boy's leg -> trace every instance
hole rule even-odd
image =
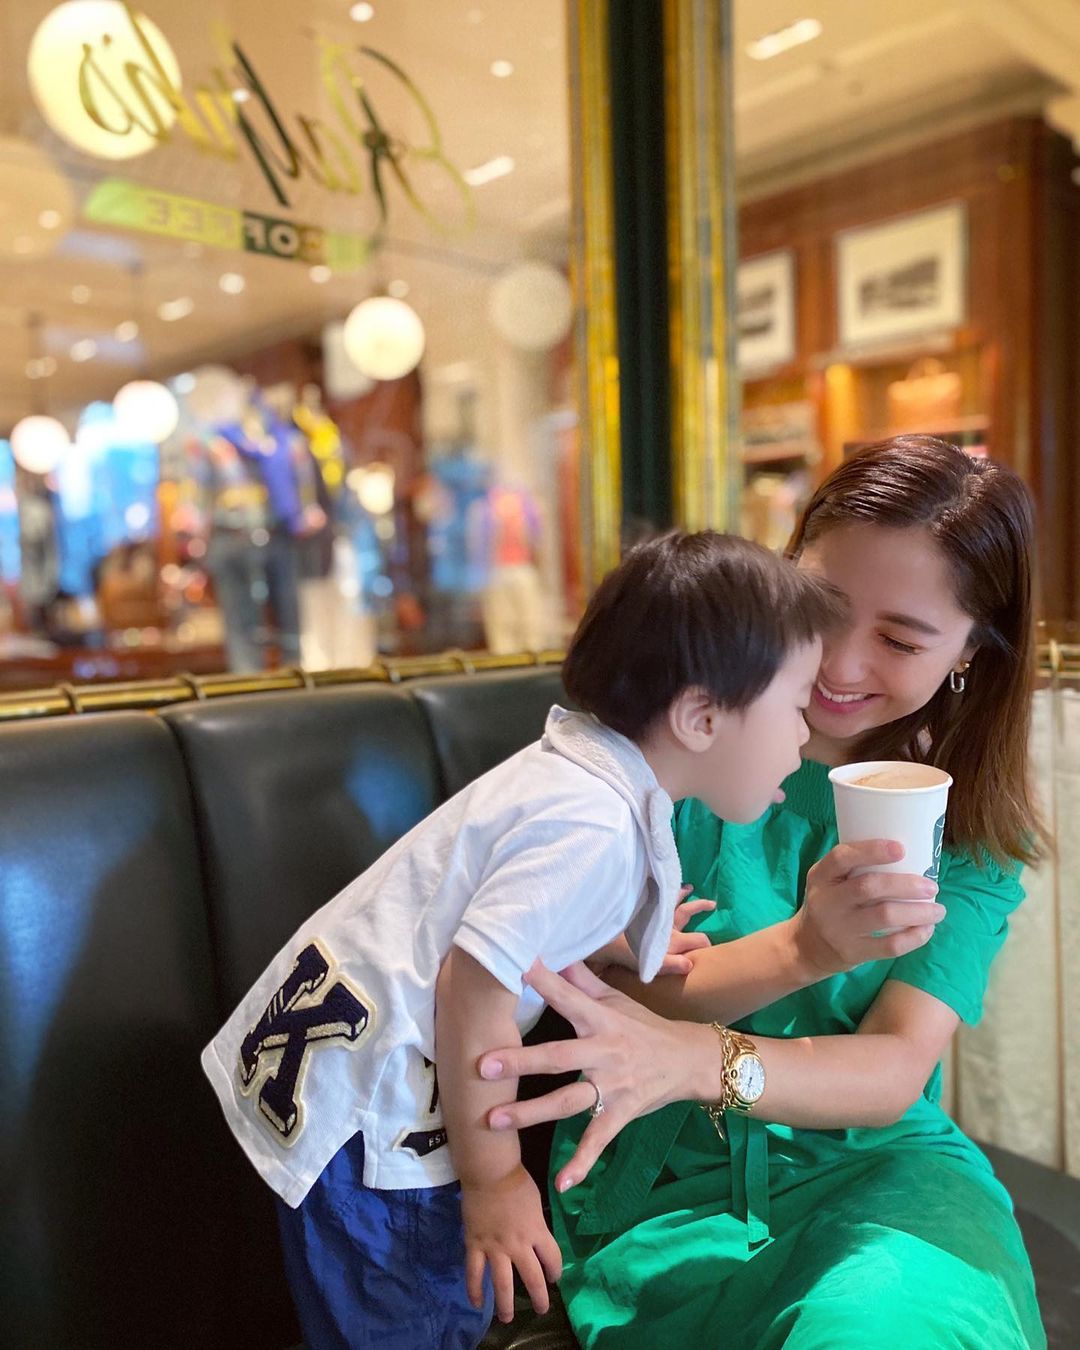
[[[335,1156],[298,1210],[278,1203],[286,1271],[308,1350],[364,1350],[371,1345],[390,1350],[472,1350],[484,1336],[492,1314],[492,1294],[489,1285],[483,1311],[470,1306],[464,1288],[464,1245],[457,1185],[402,1191],[374,1190],[363,1186],[363,1138],[358,1134]]]

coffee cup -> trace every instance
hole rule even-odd
[[[829,775],[833,790],[840,843],[850,843],[876,839],[897,840],[904,846],[904,857],[898,862],[858,870],[919,874],[936,881],[939,873],[947,800],[952,778],[941,769],[913,762],[877,760],[845,765],[832,770]]]

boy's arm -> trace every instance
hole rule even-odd
[[[481,1303],[484,1268],[490,1267],[496,1298],[496,1313],[503,1322],[513,1316],[513,1271],[516,1267],[538,1313],[548,1311],[547,1281],[556,1282],[562,1270],[559,1250],[544,1221],[539,1192],[521,1163],[517,1133],[492,1135],[485,1121],[490,1110],[516,1096],[516,1080],[493,1083],[480,1079],[476,1066],[481,1055],[496,1045],[521,1045],[514,1014],[518,999],[471,956],[455,946],[442,965],[436,989],[436,1060],[440,1097],[450,1150],[462,1186],[462,1204],[466,1235],[466,1274],[469,1296],[478,1307]]]
[[[652,1010],[667,1017],[733,1023],[811,984],[869,961],[898,958],[926,944],[946,910],[932,901],[938,886],[924,877],[876,872],[853,875],[859,869],[898,859],[903,850],[888,841],[868,841],[835,847],[809,871],[803,901],[794,916],[755,933],[685,954],[690,973],[657,980],[646,986],[625,971],[616,969],[603,972],[608,982]]]

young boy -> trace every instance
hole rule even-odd
[[[798,762],[808,732],[803,717],[820,659],[821,637],[841,616],[840,602],[822,583],[745,540],[708,533],[674,534],[640,545],[600,584],[572,641],[563,670],[564,687],[583,712],[552,708],[543,738],[481,777],[433,813],[299,929],[205,1051],[202,1061],[237,1139],[279,1198],[287,1270],[308,1348],[475,1346],[486,1330],[494,1301],[503,1321],[511,1318],[514,1267],[540,1312],[547,1307],[546,1281],[559,1278],[559,1251],[544,1222],[538,1190],[520,1163],[517,1138],[488,1131],[486,1112],[508,1099],[508,1084],[481,1081],[475,1063],[486,1049],[512,1044],[541,1012],[540,1000],[521,978],[537,958],[557,970],[625,936],[646,982],[655,976],[667,951],[682,878],[670,826],[674,799],[697,796],[725,820],[748,822],[760,816]],[[475,1287],[486,1265],[486,1306],[473,1308],[466,1293],[466,1261]]]

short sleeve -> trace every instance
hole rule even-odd
[[[969,1026],[980,1020],[990,967],[1007,934],[1010,915],[1025,897],[1020,881],[1021,864],[1003,868],[987,858],[978,863],[968,855],[948,854],[944,860],[937,898],[947,912],[930,941],[921,948],[894,961],[888,976],[923,990],[950,1006]]]
[[[633,873],[636,857],[633,836],[610,826],[587,822],[531,821],[507,833],[495,848],[485,878],[467,907],[453,941],[513,993],[522,993],[522,976],[538,957],[555,970],[584,958],[622,933],[633,916],[640,894]]]

